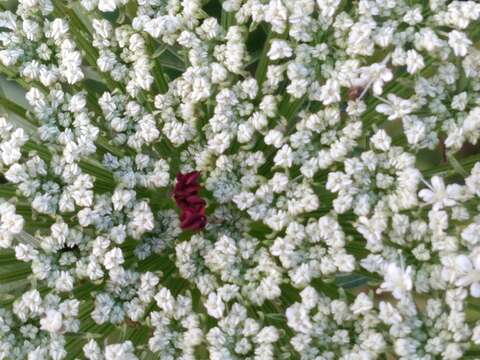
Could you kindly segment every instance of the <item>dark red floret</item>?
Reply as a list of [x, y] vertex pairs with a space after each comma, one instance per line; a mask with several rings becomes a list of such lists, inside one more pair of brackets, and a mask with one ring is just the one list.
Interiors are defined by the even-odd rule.
[[180, 216], [180, 221], [181, 221], [180, 225], [182, 229], [186, 230], [190, 230], [197, 231], [202, 229], [206, 226], [207, 220], [204, 214], [204, 208], [202, 208], [201, 211], [193, 211], [190, 209], [183, 210]]
[[185, 230], [187, 229], [196, 231], [204, 228], [207, 222], [205, 214], [206, 201], [199, 196], [198, 193], [200, 191], [201, 187], [199, 183], [200, 173], [201, 172], [195, 171], [184, 174], [179, 173], [176, 177], [177, 181], [173, 191], [173, 196], [178, 206], [181, 210], [180, 219], [181, 225], [180, 223], [181, 228]]

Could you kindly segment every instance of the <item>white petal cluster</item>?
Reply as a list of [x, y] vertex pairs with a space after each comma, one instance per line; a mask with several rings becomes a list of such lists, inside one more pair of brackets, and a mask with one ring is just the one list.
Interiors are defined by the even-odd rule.
[[83, 350], [84, 355], [86, 359], [93, 360], [118, 360], [122, 359], [129, 360], [137, 360], [140, 358], [135, 355], [133, 342], [127, 341], [120, 343], [110, 344], [106, 346], [104, 351], [102, 351], [96, 341], [92, 339], [88, 343], [84, 345]]
[[200, 326], [200, 318], [192, 309], [192, 298], [188, 295], [179, 295], [176, 299], [167, 288], [160, 288], [160, 290], [154, 297], [157, 305], [160, 310], [151, 312], [150, 317], [150, 322], [154, 329], [153, 336], [149, 339], [148, 344], [150, 350], [158, 354], [164, 358], [195, 358], [195, 347], [202, 343], [204, 336], [203, 332]]
[[14, 205], [8, 202], [0, 203], [0, 248], [10, 248], [14, 237], [22, 232], [24, 224], [24, 218], [16, 213], [16, 210]]
[[210, 358], [215, 360], [219, 359], [240, 357], [245, 356], [250, 353], [254, 354], [253, 358], [257, 360], [264, 359], [275, 359], [276, 353], [275, 344], [279, 339], [279, 334], [277, 329], [272, 326], [264, 326], [253, 318], [248, 317], [246, 308], [238, 303], [234, 303], [229, 313], [218, 322], [217, 326], [211, 328], [206, 335], [206, 339]]
[[78, 320], [80, 304], [79, 300], [63, 300], [58, 296], [52, 293], [43, 297], [37, 290], [30, 290], [14, 301], [11, 311], [6, 309], [0, 309], [0, 354], [2, 358], [49, 359], [61, 360], [67, 358], [67, 351], [65, 350], [66, 340], [65, 334], [78, 332], [80, 328], [80, 321]]

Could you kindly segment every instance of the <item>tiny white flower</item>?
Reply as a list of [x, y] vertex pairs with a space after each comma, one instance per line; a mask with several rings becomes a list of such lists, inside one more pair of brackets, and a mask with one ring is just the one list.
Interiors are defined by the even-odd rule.
[[467, 54], [468, 48], [472, 45], [472, 41], [465, 35], [465, 33], [455, 30], [452, 30], [448, 35], [448, 43], [453, 50], [455, 55], [458, 56], [463, 57]]
[[416, 73], [425, 67], [424, 61], [422, 55], [419, 54], [419, 53], [412, 49], [413, 50], [408, 50], [406, 54], [406, 60], [407, 70], [410, 74], [414, 74]]
[[104, 257], [104, 262], [103, 260], [104, 265], [107, 270], [110, 270], [124, 263], [123, 251], [119, 248], [113, 248], [113, 249], [106, 253]]
[[274, 39], [271, 43], [270, 48], [267, 54], [268, 57], [272, 60], [276, 60], [284, 58], [287, 58], [292, 56], [293, 52], [292, 48], [289, 46], [288, 42], [284, 40]]
[[204, 305], [209, 315], [217, 319], [222, 317], [225, 309], [225, 305], [222, 300], [220, 296], [218, 296], [215, 292], [211, 292], [213, 293], [210, 293]]
[[438, 210], [444, 207], [449, 207], [453, 206], [457, 203], [453, 198], [455, 188], [451, 186], [446, 187], [442, 178], [438, 176], [433, 176], [431, 180], [431, 184], [428, 184], [428, 189], [422, 189], [419, 193], [419, 195], [425, 202], [433, 205], [432, 208], [434, 210]]
[[381, 129], [374, 134], [370, 140], [373, 144], [373, 146], [379, 150], [384, 151], [388, 151], [390, 148], [391, 143], [391, 139], [388, 135], [385, 130]]
[[385, 291], [392, 292], [392, 294], [396, 299], [401, 300], [406, 294], [412, 290], [413, 285], [412, 280], [412, 275], [413, 269], [410, 265], [406, 269], [400, 268], [397, 264], [393, 263], [389, 263], [386, 267], [384, 277], [384, 281], [381, 285], [378, 291], [380, 292]]
[[293, 152], [289, 145], [285, 144], [282, 148], [278, 150], [274, 158], [274, 161], [275, 165], [287, 168], [291, 167], [293, 163]]
[[99, 0], [98, 3], [98, 9], [101, 11], [106, 12], [110, 12], [114, 11], [117, 7], [117, 5], [116, 0]]
[[62, 315], [60, 312], [53, 309], [48, 309], [45, 313], [45, 317], [43, 317], [40, 321], [41, 329], [50, 332], [56, 333], [60, 331], [62, 327]]

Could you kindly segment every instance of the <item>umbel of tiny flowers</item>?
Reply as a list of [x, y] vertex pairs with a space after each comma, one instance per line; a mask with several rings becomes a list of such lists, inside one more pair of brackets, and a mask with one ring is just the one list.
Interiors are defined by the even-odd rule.
[[0, 2], [0, 240], [0, 359], [31, 360], [208, 360], [367, 360], [382, 359], [419, 360], [479, 358], [480, 340], [480, 156], [480, 0], [11, 0]]
[[184, 230], [190, 230], [197, 231], [202, 229], [206, 226], [207, 220], [205, 213], [206, 201], [199, 196], [198, 193], [201, 188], [200, 184], [198, 183], [200, 176], [200, 172], [195, 171], [184, 174], [178, 173], [176, 177], [177, 181], [174, 188], [173, 196], [177, 205], [181, 209], [180, 220], [180, 227]]

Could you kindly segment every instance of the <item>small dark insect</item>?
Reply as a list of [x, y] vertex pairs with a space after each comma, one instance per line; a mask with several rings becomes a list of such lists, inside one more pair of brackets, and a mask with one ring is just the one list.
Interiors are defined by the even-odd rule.
[[349, 100], [355, 100], [360, 97], [360, 96], [364, 90], [364, 88], [360, 86], [353, 86], [355, 87], [351, 87], [348, 91], [348, 96]]
[[141, 325], [140, 323], [127, 318], [125, 321], [126, 325], [132, 328], [137, 328]]
[[440, 138], [439, 142], [441, 154], [442, 154], [442, 163], [446, 164], [448, 163], [447, 150], [445, 144], [445, 140], [444, 138]]
[[58, 251], [61, 253], [64, 253], [70, 251], [75, 251], [79, 250], [79, 249], [78, 245], [76, 245], [70, 246], [66, 245]]

